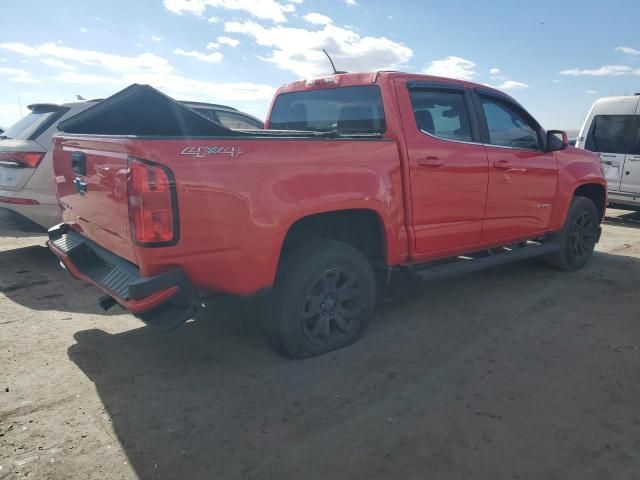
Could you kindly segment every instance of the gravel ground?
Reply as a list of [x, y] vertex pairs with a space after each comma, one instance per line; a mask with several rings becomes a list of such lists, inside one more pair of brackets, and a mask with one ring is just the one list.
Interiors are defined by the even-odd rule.
[[393, 297], [384, 302], [364, 339], [350, 348], [312, 360], [288, 361], [276, 355], [255, 328], [261, 308], [227, 299], [211, 301], [198, 319], [169, 334], [151, 330], [117, 308], [107, 316], [96, 309], [97, 290], [70, 278], [44, 246], [44, 237], [19, 236], [0, 225], [0, 254], [0, 478], [61, 479], [360, 479], [365, 478], [430, 479], [640, 479], [640, 280], [640, 214], [610, 210], [598, 251], [589, 265], [577, 273], [560, 273], [533, 261], [425, 285], [415, 283], [395, 285]]

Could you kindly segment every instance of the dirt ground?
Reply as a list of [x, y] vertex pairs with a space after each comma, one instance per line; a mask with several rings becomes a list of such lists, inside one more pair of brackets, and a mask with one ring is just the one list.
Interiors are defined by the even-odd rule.
[[364, 339], [350, 348], [311, 360], [291, 361], [276, 355], [255, 328], [260, 308], [230, 300], [211, 301], [198, 319], [169, 334], [151, 330], [117, 308], [107, 316], [96, 308], [97, 290], [69, 278], [44, 246], [44, 237], [19, 236], [0, 226], [0, 479], [363, 479], [639, 479], [640, 470], [640, 214], [610, 210], [597, 254], [585, 270], [562, 274], [533, 261], [434, 283], [396, 285], [394, 298], [383, 304]]

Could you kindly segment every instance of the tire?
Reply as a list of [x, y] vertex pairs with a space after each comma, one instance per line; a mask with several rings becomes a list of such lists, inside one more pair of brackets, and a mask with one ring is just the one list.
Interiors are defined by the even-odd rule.
[[315, 356], [350, 345], [360, 338], [366, 330], [373, 314], [375, 299], [375, 276], [371, 264], [361, 252], [350, 246], [333, 240], [323, 239], [313, 241], [286, 254], [282, 259], [273, 294], [272, 313], [268, 329], [271, 340], [280, 353], [290, 358], [303, 358]]
[[560, 251], [545, 257], [545, 261], [554, 268], [565, 271], [573, 271], [581, 268], [590, 260], [598, 238], [600, 219], [596, 206], [591, 200], [585, 197], [577, 196], [573, 198], [563, 229], [556, 238], [560, 245]]

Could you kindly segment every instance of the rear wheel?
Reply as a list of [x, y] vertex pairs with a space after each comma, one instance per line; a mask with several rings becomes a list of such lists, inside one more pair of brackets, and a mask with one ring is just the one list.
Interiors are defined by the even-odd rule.
[[280, 352], [291, 358], [301, 358], [319, 355], [351, 344], [364, 334], [373, 312], [375, 296], [375, 276], [369, 261], [354, 247], [332, 240], [319, 240], [312, 242], [289, 253], [283, 258], [274, 290], [272, 319], [269, 328], [271, 339]]
[[573, 198], [563, 229], [558, 235], [557, 239], [560, 244], [560, 251], [546, 257], [547, 263], [556, 268], [567, 271], [576, 270], [584, 266], [592, 256], [598, 237], [600, 221], [598, 211], [594, 203], [589, 198], [577, 196]]

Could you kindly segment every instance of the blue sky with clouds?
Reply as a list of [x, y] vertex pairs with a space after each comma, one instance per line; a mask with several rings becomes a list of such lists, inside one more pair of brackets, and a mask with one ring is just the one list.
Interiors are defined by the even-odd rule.
[[275, 87], [296, 79], [330, 72], [321, 48], [331, 51], [339, 69], [351, 71], [394, 69], [451, 76], [499, 87], [520, 100], [547, 128], [577, 129], [592, 102], [600, 96], [630, 94], [640, 91], [640, 36], [638, 32], [637, 0], [612, 0], [606, 3], [590, 0], [537, 1], [495, 0], [488, 2], [461, 0], [454, 2], [422, 0], [183, 0], [114, 0], [106, 1], [66, 0], [59, 2], [36, 0], [2, 0], [0, 19], [0, 125], [8, 126], [20, 117], [18, 103], [49, 102], [75, 98], [76, 93], [88, 98], [105, 97], [132, 83], [149, 83], [176, 98], [226, 103], [264, 118]]

